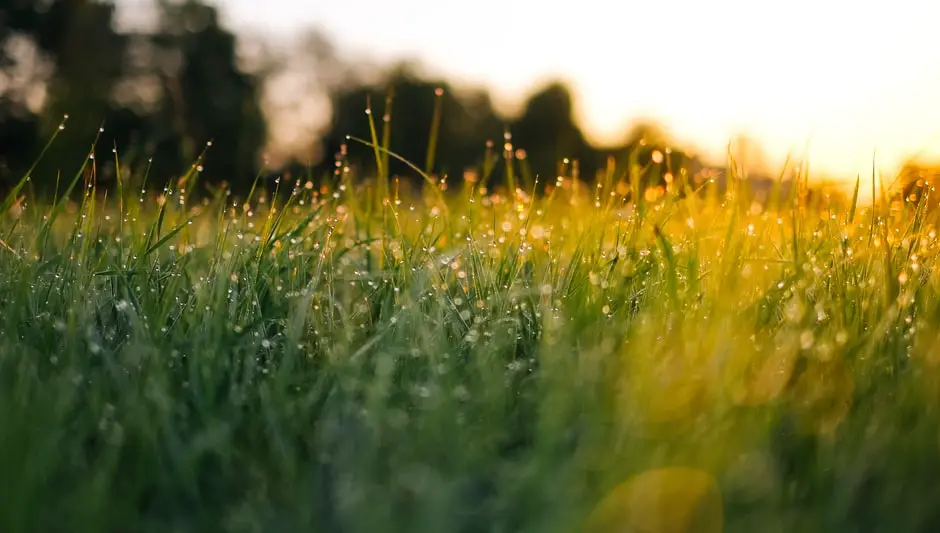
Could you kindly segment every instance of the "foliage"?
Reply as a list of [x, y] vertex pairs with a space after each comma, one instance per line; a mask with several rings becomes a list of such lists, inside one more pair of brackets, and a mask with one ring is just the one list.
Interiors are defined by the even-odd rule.
[[[159, 19], [152, 30], [116, 29], [114, 2], [86, 0], [17, 1], [0, 7], [0, 81], [9, 72], [26, 78], [21, 87], [0, 83], [0, 157], [10, 169], [0, 177], [8, 188], [16, 175], [26, 170], [66, 114], [73, 133], [60, 141], [60, 159], [44, 161], [36, 173], [46, 178], [33, 180], [32, 187], [39, 193], [53, 193], [57, 173], [71, 174], [75, 168], [55, 166], [56, 161], [79, 161], [97, 137], [100, 146], [118, 146], [138, 152], [127, 154], [126, 162], [139, 169], [156, 160], [150, 171], [164, 179], [180, 175], [210, 140], [224, 151], [225, 157], [210, 156], [206, 179], [217, 183], [224, 181], [247, 188], [258, 171], [258, 156], [266, 131], [257, 96], [260, 82], [238, 65], [235, 35], [221, 26], [215, 9], [194, 0], [158, 2]], [[100, 187], [113, 187], [115, 171], [102, 171]], [[39, 107], [28, 103], [38, 95], [45, 95]], [[11, 44], [18, 53], [18, 57], [9, 57]]]
[[[611, 158], [616, 168], [647, 167], [654, 152], [667, 153], [665, 170], [703, 167], [653, 125], [637, 125], [618, 146], [595, 146], [587, 140], [577, 121], [570, 91], [562, 82], [551, 82], [533, 92], [516, 116], [498, 114], [487, 91], [458, 86], [425, 74], [409, 62], [385, 67], [342, 59], [326, 38], [314, 31], [288, 56], [272, 53], [250, 65], [238, 50], [246, 42], [221, 25], [216, 8], [197, 0], [154, 0], [156, 15], [151, 28], [117, 27], [115, 3], [102, 0], [20, 0], [0, 6], [0, 164], [0, 188], [9, 189], [28, 167], [67, 114], [71, 135], [59, 140], [59, 157], [42, 162], [29, 186], [37, 195], [53, 194], [58, 176], [71, 174], [76, 168], [56, 166], [60, 162], [80, 161], [92, 142], [121, 149], [126, 164], [161, 181], [180, 177], [209, 141], [217, 147], [205, 158], [202, 182], [216, 186], [224, 183], [240, 193], [248, 191], [259, 173], [303, 175], [329, 182], [348, 136], [372, 139], [371, 118], [376, 142], [417, 164], [418, 168], [452, 184], [486, 175], [488, 184], [522, 185], [530, 192], [536, 180], [549, 184], [560, 174], [573, 174], [588, 182], [609, 171]], [[325, 130], [284, 164], [267, 169], [259, 157], [270, 129], [283, 128], [276, 115], [264, 116], [261, 96], [277, 73], [314, 79], [299, 91], [323, 96], [331, 104]], [[402, 186], [422, 187], [426, 180], [397, 159], [383, 160], [382, 174], [390, 181], [399, 178]], [[343, 156], [346, 164], [367, 175], [376, 170], [374, 157]], [[114, 190], [116, 170], [102, 164], [97, 186]], [[494, 165], [508, 150], [520, 162], [515, 176], [502, 165]], [[643, 174], [652, 180], [648, 185], [665, 185], [662, 175]], [[303, 121], [318, 124], [327, 114], [304, 116]], [[293, 95], [299, 101], [310, 94]]]
[[[420, 77], [412, 65], [405, 63], [394, 67], [377, 81], [349, 80], [331, 88], [333, 117], [323, 137], [326, 158], [315, 174], [329, 174], [350, 135], [369, 140], [374, 132], [376, 143], [412, 162], [438, 161], [436, 166], [420, 165], [418, 169], [456, 183], [467, 177], [486, 173], [488, 184], [523, 185], [530, 192], [537, 179], [543, 184], [552, 182], [560, 175], [570, 175], [588, 182], [610, 171], [609, 165], [622, 169], [656, 166], [664, 161], [652, 162], [654, 152], [666, 155], [661, 174], [641, 173], [645, 186], [665, 185], [664, 174], [686, 169], [691, 177], [706, 167], [703, 162], [675, 146], [665, 131], [654, 123], [640, 122], [628, 131], [623, 141], [614, 146], [596, 146], [589, 143], [575, 118], [573, 99], [567, 86], [557, 81], [547, 83], [528, 98], [518, 116], [506, 117], [496, 112], [487, 93], [480, 91], [455, 90], [447, 81]], [[410, 185], [421, 185], [425, 179], [408, 166], [392, 159], [383, 173], [397, 176]], [[367, 153], [341, 157], [346, 163], [367, 173], [377, 170], [371, 165], [376, 160]], [[509, 175], [505, 167], [492, 164], [502, 156], [519, 160], [515, 176]], [[428, 144], [428, 137], [435, 135], [439, 138], [439, 147]], [[439, 129], [433, 132], [430, 125], [439, 122]]]

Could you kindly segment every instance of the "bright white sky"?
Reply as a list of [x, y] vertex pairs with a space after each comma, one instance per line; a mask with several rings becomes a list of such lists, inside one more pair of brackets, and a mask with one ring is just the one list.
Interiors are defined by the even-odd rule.
[[232, 27], [285, 35], [315, 26], [324, 29], [342, 51], [380, 59], [417, 58], [433, 71], [490, 88], [498, 99], [515, 103], [547, 77], [560, 76], [568, 80], [578, 98], [577, 111], [591, 139], [615, 142], [634, 118], [658, 118], [679, 140], [690, 142], [707, 153], [720, 154], [733, 134], [748, 133], [758, 140], [776, 163], [789, 152], [809, 155], [811, 168], [852, 178], [870, 173], [873, 150], [877, 147], [881, 167], [888, 171], [907, 156], [925, 149], [940, 156], [940, 3], [929, 0], [861, 1], [809, 0], [762, 1], [744, 0], [585, 0], [558, 3], [534, 0], [312, 0], [217, 0]]

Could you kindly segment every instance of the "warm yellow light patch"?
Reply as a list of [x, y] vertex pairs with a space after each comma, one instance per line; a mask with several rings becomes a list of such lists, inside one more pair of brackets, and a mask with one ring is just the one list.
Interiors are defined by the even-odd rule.
[[848, 414], [852, 405], [854, 389], [854, 380], [848, 368], [838, 358], [825, 362], [812, 360], [796, 381], [792, 391], [792, 405], [801, 428], [805, 431], [820, 435], [832, 434]]
[[631, 478], [614, 488], [600, 503], [589, 518], [586, 533], [718, 533], [723, 531], [723, 510], [722, 497], [718, 486], [713, 477], [704, 471], [687, 468], [674, 467], [647, 471]]
[[725, 385], [730, 399], [738, 405], [753, 406], [766, 404], [780, 397], [792, 376], [798, 356], [798, 351], [787, 345], [780, 349], [764, 352], [755, 350], [741, 349], [734, 350], [725, 365]]

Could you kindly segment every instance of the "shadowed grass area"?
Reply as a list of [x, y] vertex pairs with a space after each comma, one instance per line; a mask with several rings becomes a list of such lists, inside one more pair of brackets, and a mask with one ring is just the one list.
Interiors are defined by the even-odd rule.
[[487, 190], [483, 182], [448, 183], [426, 174], [424, 194], [405, 197], [383, 171], [391, 154], [373, 131], [378, 179], [340, 171], [336, 183], [315, 184], [304, 179], [260, 182], [244, 202], [223, 194], [195, 201], [199, 167], [154, 195], [141, 175], [117, 173], [118, 187], [106, 193], [95, 185], [96, 161], [90, 158], [56, 201], [34, 206], [10, 195], [0, 240], [0, 532], [109, 531], [539, 532], [614, 531], [933, 531], [940, 526], [940, 287], [935, 200], [862, 206], [829, 204], [824, 196], [807, 196], [805, 178], [766, 206], [743, 201], [747, 181], [732, 180], [725, 195], [679, 181], [644, 195], [638, 176], [656, 169], [610, 169], [607, 179], [592, 185], [561, 176], [548, 188]]

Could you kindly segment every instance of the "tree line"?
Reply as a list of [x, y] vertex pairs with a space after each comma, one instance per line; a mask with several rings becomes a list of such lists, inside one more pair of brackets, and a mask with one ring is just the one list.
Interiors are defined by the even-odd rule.
[[65, 123], [50, 157], [44, 158], [32, 176], [36, 187], [49, 189], [61, 174], [66, 175], [79, 167], [97, 138], [98, 153], [110, 155], [114, 146], [129, 165], [148, 166], [155, 177], [168, 178], [197, 158], [205, 143], [212, 139], [223, 149], [207, 152], [205, 166], [212, 169], [212, 176], [241, 180], [257, 168], [257, 154], [265, 139], [266, 123], [258, 103], [260, 80], [241, 70], [236, 59], [236, 36], [221, 25], [215, 8], [192, 0], [182, 3], [158, 0], [154, 26], [145, 30], [118, 31], [113, 3], [88, 0], [11, 0], [0, 9], [0, 173], [4, 184], [17, 179], [34, 162], [49, 138]]
[[[308, 65], [296, 57], [263, 59], [251, 68], [238, 55], [239, 36], [222, 24], [216, 8], [196, 0], [154, 0], [154, 20], [144, 28], [119, 28], [114, 2], [90, 0], [8, 0], [0, 9], [0, 185], [8, 187], [26, 173], [51, 137], [58, 134], [51, 152], [32, 173], [31, 186], [48, 193], [80, 167], [93, 142], [97, 144], [97, 178], [102, 186], [114, 181], [113, 148], [122, 165], [147, 172], [150, 179], [161, 184], [187, 171], [212, 141], [201, 162], [204, 183], [247, 190], [259, 174], [303, 173], [315, 179], [331, 179], [339, 164], [363, 167], [362, 176], [377, 171], [374, 151], [348, 138], [388, 140], [388, 148], [396, 154], [383, 171], [417, 185], [423, 181], [418, 170], [455, 182], [492, 168], [492, 182], [507, 180], [503, 166], [489, 164], [495, 159], [512, 158], [521, 183], [551, 183], [560, 174], [589, 181], [610, 168], [658, 168], [650, 180], [666, 181], [699, 172], [707, 167], [690, 153], [674, 146], [656, 124], [636, 124], [615, 146], [596, 146], [588, 141], [576, 119], [571, 91], [564, 83], [552, 81], [534, 92], [515, 116], [501, 116], [486, 90], [461, 87], [423, 75], [408, 62], [382, 68], [380, 73], [344, 64], [322, 36], [312, 40], [315, 60]], [[307, 68], [328, 102], [330, 120], [309, 145], [278, 166], [265, 165], [263, 152], [274, 118], [266, 115], [262, 101], [265, 85], [279, 68]]]

